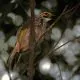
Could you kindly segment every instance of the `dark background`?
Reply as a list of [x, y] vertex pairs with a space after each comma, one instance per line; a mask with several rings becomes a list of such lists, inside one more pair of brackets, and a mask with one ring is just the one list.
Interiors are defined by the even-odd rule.
[[[4, 14], [0, 17], [0, 29], [2, 30], [7, 34], [11, 32], [14, 32], [11, 34], [15, 34], [16, 30], [14, 29], [18, 28], [16, 26], [12, 24], [11, 20], [7, 18], [7, 14], [11, 12], [15, 13], [16, 14], [20, 15], [24, 18], [24, 22], [27, 18], [27, 14], [24, 12], [27, 11], [29, 8], [29, 3], [30, 5], [29, 0], [15, 0], [15, 2], [14, 3], [10, 3], [11, 0], [0, 0], [0, 13]], [[56, 8], [52, 7], [52, 12], [53, 10], [56, 16], [57, 17], [62, 11], [67, 4], [69, 8], [71, 8], [77, 4], [79, 4], [80, 2], [80, 0], [57, 0], [57, 4], [59, 4], [55, 7]], [[41, 4], [43, 1], [47, 1], [45, 0], [36, 0], [36, 8], [45, 10], [49, 10], [41, 5]], [[75, 20], [80, 17], [80, 6], [72, 16], [71, 18], [74, 20]], [[9, 21], [9, 24], [7, 24], [6, 25], [5, 20]], [[16, 9], [15, 7], [17, 3], [18, 5], [18, 6]], [[50, 1], [52, 0], [47, 0]]]

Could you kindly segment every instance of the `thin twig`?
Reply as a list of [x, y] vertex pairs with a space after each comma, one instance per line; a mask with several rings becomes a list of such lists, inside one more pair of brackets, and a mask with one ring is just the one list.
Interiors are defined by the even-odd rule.
[[27, 15], [27, 10], [25, 8], [22, 4], [20, 0], [19, 1], [17, 0], [16, 3], [18, 3], [24, 11]]
[[57, 41], [55, 45], [53, 45], [53, 49], [56, 47], [64, 35], [65, 29], [61, 36], [59, 40]]
[[63, 46], [67, 44], [72, 41], [77, 40], [75, 39], [80, 39], [80, 35], [79, 37], [77, 37], [73, 39], [66, 42], [60, 46], [54, 49], [55, 48], [51, 48], [47, 55], [49, 55], [47, 56], [51, 55], [51, 53], [56, 51]]
[[60, 74], [60, 80], [63, 80], [61, 70], [59, 66], [59, 64], [56, 60], [55, 58], [54, 58], [58, 67]]
[[74, 10], [79, 8], [80, 4], [79, 2], [78, 4], [73, 7], [65, 12], [64, 15]]
[[[77, 9], [80, 5], [80, 3], [78, 4], [72, 8], [68, 10], [66, 9], [69, 7], [67, 6], [66, 6], [60, 15], [55, 21], [56, 22], [53, 22], [51, 26], [48, 28], [47, 29], [40, 37], [38, 41], [37, 40], [36, 44], [40, 44], [38, 43], [41, 38], [49, 31], [50, 31], [61, 18], [62, 16], [70, 12], [76, 8]], [[66, 10], [67, 10], [67, 11], [66, 11]]]
[[[63, 13], [66, 14], [72, 11], [73, 10], [74, 10], [71, 15], [75, 12], [80, 5], [80, 3], [78, 4], [71, 9], [66, 11], [66, 12]], [[55, 48], [64, 35], [65, 29], [63, 33], [62, 33], [61, 37], [53, 47], [54, 48]]]
[[[66, 6], [60, 15], [55, 21], [56, 22], [53, 22], [51, 26], [48, 28], [47, 29], [40, 37], [38, 41], [36, 43], [34, 47], [36, 48], [36, 44], [38, 47], [40, 39], [49, 31], [53, 28], [53, 27], [61, 18], [66, 10], [68, 6]], [[36, 58], [38, 55], [35, 56], [35, 57]], [[44, 55], [44, 54], [43, 53], [43, 55]]]
[[47, 30], [42, 34], [37, 42], [38, 44], [38, 42], [47, 32], [51, 30], [56, 23], [60, 20], [66, 10], [68, 6], [66, 6], [60, 15], [55, 21], [55, 23], [54, 21], [48, 29], [47, 27]]
[[34, 21], [34, 17], [35, 19], [34, 12], [35, 4], [35, 0], [30, 0], [30, 4], [31, 12], [31, 20], [30, 29], [30, 33], [29, 38], [30, 36], [29, 41], [29, 45], [31, 52], [30, 51], [29, 62], [27, 76], [28, 74], [28, 80], [33, 80], [34, 72], [34, 52], [35, 54], [34, 50], [33, 45], [34, 47], [35, 39], [35, 31], [34, 26], [35, 28]]
[[15, 63], [13, 69], [16, 69], [18, 63], [19, 63], [21, 56], [21, 54], [20, 54], [18, 59], [16, 63], [16, 65]]

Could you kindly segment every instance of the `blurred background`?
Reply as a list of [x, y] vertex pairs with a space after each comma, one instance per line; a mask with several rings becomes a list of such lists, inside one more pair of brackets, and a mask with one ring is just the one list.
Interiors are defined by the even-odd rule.
[[[35, 15], [37, 16], [39, 15], [41, 11], [46, 11], [50, 12], [54, 15], [55, 15], [49, 23], [50, 26], [58, 17], [61, 13], [65, 7], [66, 6], [68, 6], [67, 10], [72, 10], [68, 12], [68, 13], [61, 17], [61, 18], [54, 27], [51, 31], [50, 38], [48, 41], [49, 43], [49, 47], [51, 44], [52, 48], [55, 44], [55, 52], [52, 52], [50, 56], [51, 57], [39, 57], [39, 61], [37, 65], [35, 74], [34, 79], [35, 80], [80, 80], [80, 44], [80, 8], [80, 0], [35, 0], [36, 4], [35, 9]], [[13, 70], [9, 71], [6, 65], [8, 58], [12, 50], [15, 46], [16, 41], [17, 37], [16, 38], [16, 33], [19, 28], [20, 27], [25, 23], [30, 16], [30, 6], [29, 8], [30, 3], [29, 0], [0, 0], [0, 80], [23, 80], [27, 80], [27, 76], [26, 75], [21, 73], [19, 69], [19, 71]], [[65, 45], [64, 45], [63, 44], [70, 40], [72, 40], [73, 41], [71, 41]], [[42, 49], [42, 53], [44, 52]], [[76, 38], [78, 37], [79, 39]], [[76, 39], [74, 40], [72, 39]], [[11, 79], [10, 78], [11, 76]]]

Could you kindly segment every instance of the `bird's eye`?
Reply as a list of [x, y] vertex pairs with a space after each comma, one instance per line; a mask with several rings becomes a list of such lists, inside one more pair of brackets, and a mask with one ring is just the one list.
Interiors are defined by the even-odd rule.
[[48, 12], [44, 12], [43, 15], [44, 17], [48, 17], [49, 15], [49, 13]]
[[43, 12], [39, 15], [42, 17], [50, 17], [51, 15], [51, 13], [47, 12]]

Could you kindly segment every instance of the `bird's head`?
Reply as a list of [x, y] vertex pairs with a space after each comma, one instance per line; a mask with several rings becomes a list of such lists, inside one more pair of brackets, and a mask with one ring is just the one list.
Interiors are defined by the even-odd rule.
[[41, 18], [47, 22], [51, 20], [53, 15], [52, 13], [48, 12], [41, 12], [40, 15]]

